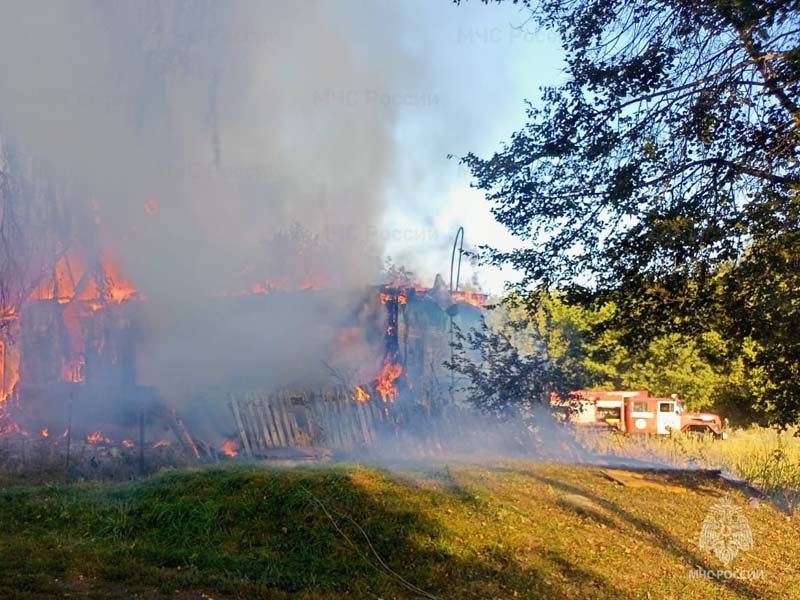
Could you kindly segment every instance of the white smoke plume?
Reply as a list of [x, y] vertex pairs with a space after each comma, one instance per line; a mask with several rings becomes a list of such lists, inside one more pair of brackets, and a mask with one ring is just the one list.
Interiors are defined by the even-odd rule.
[[314, 301], [272, 303], [270, 310], [233, 310], [218, 298], [248, 288], [255, 283], [298, 289], [310, 284], [352, 290], [376, 281], [381, 247], [367, 232], [375, 231], [384, 209], [384, 195], [394, 158], [397, 102], [392, 101], [393, 90], [409, 91], [403, 80], [422, 68], [396, 34], [370, 46], [392, 20], [360, 3], [167, 1], [117, 2], [82, 0], [43, 2], [25, 0], [4, 2], [0, 11], [0, 135], [30, 161], [43, 166], [71, 217], [69, 238], [85, 245], [112, 246], [125, 273], [146, 298], [147, 327], [140, 354], [141, 379], [176, 394], [190, 394], [196, 386], [225, 385], [239, 378], [288, 380], [319, 368], [319, 353], [329, 344], [335, 323], [352, 310], [354, 298], [343, 298], [338, 307]]

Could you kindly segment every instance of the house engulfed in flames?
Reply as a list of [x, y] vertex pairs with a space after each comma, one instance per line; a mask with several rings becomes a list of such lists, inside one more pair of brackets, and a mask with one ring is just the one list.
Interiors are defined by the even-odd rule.
[[[0, 331], [0, 434], [45, 438], [64, 437], [71, 422], [73, 407], [79, 407], [82, 415], [91, 415], [92, 421], [71, 435], [92, 444], [118, 444], [127, 450], [135, 447], [136, 430], [146, 407], [148, 414], [171, 414], [162, 406], [156, 389], [138, 383], [136, 353], [141, 324], [140, 313], [146, 300], [124, 276], [110, 255], [90, 260], [76, 252], [61, 256], [50, 273], [46, 274], [20, 308], [4, 310], [4, 326]], [[449, 356], [450, 330], [454, 321], [466, 327], [480, 321], [486, 297], [478, 292], [458, 292], [452, 296], [439, 276], [432, 288], [426, 288], [405, 280], [366, 289], [359, 319], [337, 325], [344, 333], [355, 327], [381, 355], [376, 373], [370, 381], [337, 382], [348, 388], [341, 396], [350, 404], [380, 406], [381, 415], [389, 415], [390, 406], [405, 398], [428, 407], [446, 402], [453, 396], [452, 383], [442, 364]], [[273, 445], [303, 445], [287, 423], [293, 416], [271, 412], [283, 431], [275, 432]], [[238, 436], [221, 444], [223, 454], [235, 455], [239, 446], [246, 443], [247, 416], [239, 415]], [[198, 446], [173, 412], [169, 425], [176, 437], [198, 457]], [[268, 296], [285, 292], [256, 289], [251, 295]], [[311, 289], [292, 293], [325, 294], [327, 290]], [[315, 443], [308, 431], [303, 444]], [[219, 302], [237, 301], [227, 296]]]
[[68, 423], [70, 406], [74, 403], [80, 404], [100, 422], [120, 421], [120, 415], [114, 414], [120, 407], [138, 405], [144, 396], [152, 396], [154, 391], [137, 385], [135, 349], [137, 314], [141, 299], [136, 289], [122, 274], [115, 261], [109, 255], [90, 262], [78, 252], [64, 254], [58, 259], [51, 272], [45, 274], [19, 310], [6, 310], [6, 322], [0, 335], [0, 427], [3, 432], [24, 434], [33, 431], [49, 431]]

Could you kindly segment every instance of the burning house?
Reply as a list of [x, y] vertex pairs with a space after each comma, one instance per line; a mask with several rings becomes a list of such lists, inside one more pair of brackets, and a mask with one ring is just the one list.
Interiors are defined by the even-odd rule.
[[[454, 382], [442, 364], [450, 357], [452, 328], [454, 324], [466, 329], [481, 323], [486, 296], [479, 293], [461, 296], [451, 295], [438, 275], [434, 287], [426, 288], [405, 280], [370, 288], [352, 319], [343, 325], [341, 333], [359, 332], [374, 350], [371, 374], [365, 377], [364, 371], [348, 373], [334, 371], [327, 383], [317, 386], [293, 385], [266, 393], [233, 394], [229, 403], [238, 434], [227, 442], [230, 455], [241, 449], [249, 456], [286, 456], [282, 450], [288, 446], [307, 448], [320, 444], [347, 453], [373, 450], [390, 438], [406, 446], [406, 454], [438, 443], [434, 423], [447, 412], [460, 411]], [[339, 341], [333, 351], [347, 353], [347, 342]], [[361, 339], [361, 335], [344, 335], [344, 339]]]
[[[217, 431], [200, 428], [204, 435], [196, 441], [176, 413], [168, 409], [157, 388], [141, 384], [137, 368], [140, 342], [146, 337], [147, 320], [141, 316], [148, 302], [107, 255], [91, 261], [78, 251], [62, 255], [21, 306], [9, 316], [0, 345], [0, 380], [2, 384], [2, 433], [24, 439], [68, 438], [99, 446], [116, 446], [133, 451], [138, 444], [156, 448], [179, 443], [190, 457], [234, 455], [243, 447], [249, 455], [278, 448], [323, 446], [344, 449], [373, 444], [380, 428], [408, 410], [438, 411], [453, 400], [455, 391], [442, 363], [449, 357], [451, 328], [454, 322], [465, 328], [480, 322], [486, 297], [477, 293], [450, 294], [439, 276], [431, 289], [404, 279], [346, 294], [334, 289], [281, 290], [255, 286], [251, 292], [219, 295], [208, 300], [235, 314], [295, 314], [358, 299], [348, 311], [331, 312], [328, 336], [331, 342], [321, 360], [329, 372], [324, 379], [309, 373], [307, 378], [267, 382], [238, 377], [236, 385], [208, 390], [206, 400], [229, 399], [228, 425], [217, 420]], [[162, 435], [152, 430], [166, 427], [173, 432], [169, 439], [156, 441]], [[197, 415], [189, 413], [187, 422], [191, 428]]]
[[34, 289], [2, 330], [0, 361], [0, 378], [3, 383], [0, 410], [4, 433], [27, 437], [56, 437], [70, 428], [73, 414], [77, 414], [75, 436], [93, 441], [110, 440], [108, 432], [114, 432], [118, 442], [130, 438], [139, 410], [156, 405], [156, 393], [154, 389], [138, 385], [136, 371], [136, 349], [138, 314], [141, 299], [136, 289], [121, 273], [120, 269], [109, 256], [90, 260], [82, 253], [75, 251], [61, 255], [53, 267], [41, 276]]
[[[381, 233], [400, 152], [396, 133], [401, 113], [392, 103], [368, 101], [357, 108], [321, 91], [339, 89], [384, 90], [386, 65], [417, 61], [400, 41], [368, 53], [360, 52], [362, 23], [340, 29], [314, 7], [186, 3], [102, 7], [93, 2], [80, 2], [44, 19], [38, 10], [22, 2], [14, 22], [31, 25], [30, 36], [14, 26], [0, 39], [5, 55], [0, 122], [0, 425], [5, 439], [56, 440], [66, 431], [71, 440], [138, 451], [141, 445], [188, 448], [189, 455], [213, 455], [231, 438], [243, 437], [227, 402], [247, 394], [264, 395], [326, 390], [356, 405], [391, 407], [409, 403], [427, 407], [450, 400], [452, 384], [441, 363], [449, 356], [449, 323], [479, 318], [480, 295], [451, 293], [441, 284], [426, 288], [404, 281], [377, 287], [386, 238]], [[287, 69], [274, 49], [277, 39], [304, 67]], [[281, 28], [261, 35], [242, 36], [254, 24]], [[32, 98], [47, 105], [46, 111], [30, 111]], [[258, 418], [239, 413], [245, 425]], [[332, 443], [312, 436], [311, 443]]]

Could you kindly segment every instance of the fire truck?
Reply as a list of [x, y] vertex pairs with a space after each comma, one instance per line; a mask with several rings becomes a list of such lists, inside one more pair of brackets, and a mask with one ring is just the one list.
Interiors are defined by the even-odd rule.
[[618, 391], [594, 391], [580, 390], [571, 393], [565, 400], [554, 393], [551, 397], [551, 406], [566, 422], [577, 427], [588, 427], [613, 429], [628, 433], [667, 435], [672, 431], [708, 433], [718, 438], [727, 439], [727, 434], [723, 431], [722, 420], [718, 415], [710, 413], [693, 413], [686, 410], [684, 401], [674, 395], [670, 397], [651, 397], [648, 390]]

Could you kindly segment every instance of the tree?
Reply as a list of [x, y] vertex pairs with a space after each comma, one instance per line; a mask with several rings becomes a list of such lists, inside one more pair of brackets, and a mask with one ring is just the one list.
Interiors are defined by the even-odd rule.
[[714, 406], [739, 421], [742, 415], [731, 411], [731, 403], [742, 404], [750, 389], [744, 385], [742, 356], [726, 356], [727, 344], [720, 334], [714, 331], [691, 337], [673, 333], [657, 337], [641, 347], [628, 347], [621, 333], [605, 325], [613, 320], [616, 308], [613, 304], [607, 304], [595, 310], [567, 304], [560, 294], [548, 294], [539, 299], [532, 312], [519, 294], [511, 294], [488, 315], [487, 321], [492, 329], [505, 335], [522, 355], [544, 353], [562, 381], [568, 382], [572, 389], [586, 388], [621, 389], [649, 389], [654, 395], [665, 396], [677, 393], [695, 410]]
[[559, 373], [558, 379], [566, 380], [573, 390], [595, 384], [602, 378], [594, 370], [588, 360], [589, 350], [588, 346], [591, 323], [598, 318], [595, 313], [578, 306], [571, 306], [562, 301], [558, 295], [550, 294], [541, 297], [534, 310], [530, 310], [529, 305], [521, 295], [512, 293], [506, 297], [488, 313], [486, 321], [491, 330], [506, 337], [522, 356], [544, 356], [550, 366]]
[[725, 273], [725, 294], [724, 301], [725, 329], [733, 339], [741, 339], [745, 341], [742, 353], [744, 360], [746, 383], [753, 396], [760, 400], [757, 407], [770, 421], [777, 423], [797, 422], [800, 409], [800, 305], [800, 231], [773, 237], [758, 238], [748, 249], [746, 258], [738, 268]]
[[455, 326], [455, 340], [452, 344], [454, 351], [452, 361], [445, 362], [445, 366], [464, 376], [467, 382], [467, 399], [475, 408], [502, 419], [534, 419], [540, 408], [549, 405], [550, 391], [567, 392], [570, 386], [561, 378], [561, 372], [548, 358], [545, 351], [524, 352], [519, 350], [506, 333], [483, 324], [480, 328], [465, 332]]
[[[528, 107], [528, 123], [488, 160], [469, 153], [463, 160], [471, 168], [477, 187], [486, 190], [495, 218], [528, 244], [508, 253], [485, 248], [486, 261], [510, 264], [524, 273], [524, 290], [563, 289], [571, 302], [616, 304], [613, 326], [624, 333], [626, 343], [643, 346], [662, 334], [700, 335], [717, 326], [730, 344], [754, 339], [759, 349], [745, 366], [767, 378], [758, 404], [777, 425], [800, 419], [800, 396], [796, 389], [800, 348], [774, 327], [796, 326], [798, 294], [795, 271], [781, 249], [796, 248], [800, 227], [800, 21], [797, 1], [691, 0], [521, 0], [530, 9], [533, 25], [558, 31], [566, 54], [567, 82], [544, 90], [541, 105]], [[765, 265], [769, 265], [770, 292], [777, 295], [772, 303], [754, 302]]]

